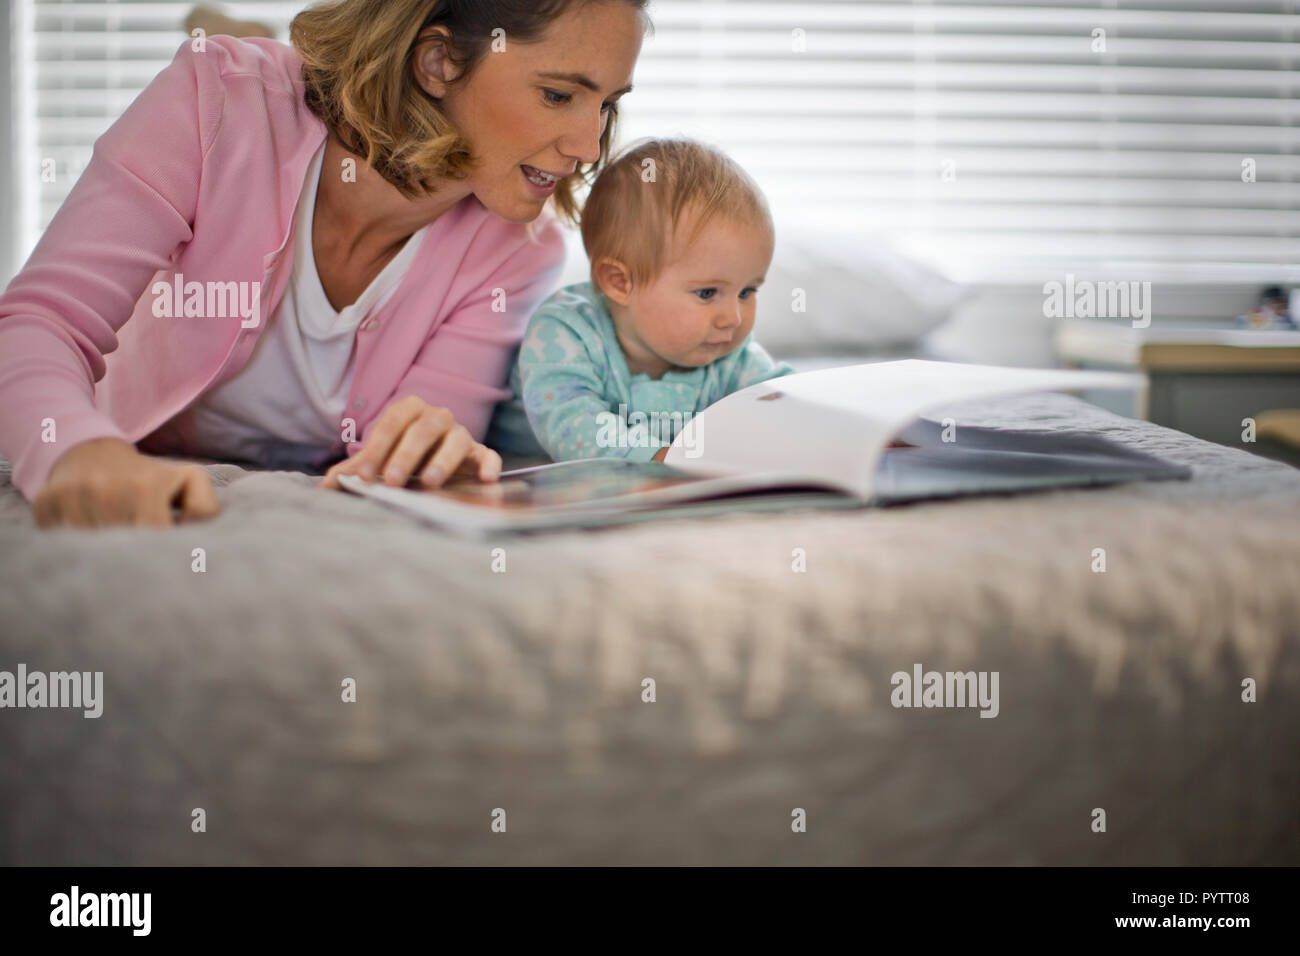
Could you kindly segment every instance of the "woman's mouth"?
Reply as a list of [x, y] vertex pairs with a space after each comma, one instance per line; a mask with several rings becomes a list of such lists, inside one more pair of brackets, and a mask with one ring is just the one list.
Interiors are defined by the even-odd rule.
[[522, 164], [520, 168], [526, 181], [536, 194], [543, 196], [551, 195], [561, 177], [551, 175], [527, 164]]

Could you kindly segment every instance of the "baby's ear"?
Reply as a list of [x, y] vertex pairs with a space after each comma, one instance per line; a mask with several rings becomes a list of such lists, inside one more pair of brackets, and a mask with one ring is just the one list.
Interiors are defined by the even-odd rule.
[[630, 272], [621, 261], [607, 257], [602, 257], [593, 265], [593, 278], [599, 290], [608, 298], [620, 305], [627, 305], [632, 289], [632, 280]]

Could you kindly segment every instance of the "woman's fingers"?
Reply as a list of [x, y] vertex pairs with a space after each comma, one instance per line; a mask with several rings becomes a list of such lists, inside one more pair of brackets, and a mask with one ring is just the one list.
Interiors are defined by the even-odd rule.
[[481, 481], [496, 481], [500, 474], [503, 461], [495, 451], [475, 441], [467, 429], [456, 423], [449, 409], [431, 406], [414, 396], [409, 396], [389, 407], [375, 424], [362, 449], [350, 459], [332, 465], [318, 483], [319, 487], [336, 489], [340, 487], [339, 475], [356, 474], [369, 481], [378, 479], [391, 486], [403, 487], [413, 475], [418, 475], [425, 487], [437, 487], [457, 471], [474, 475]]
[[[348, 473], [354, 473], [369, 481], [375, 480], [393, 464], [390, 460], [392, 454], [404, 438], [409, 428], [417, 421], [428, 417], [425, 429], [431, 432], [436, 431], [436, 425], [440, 423], [444, 432], [455, 422], [450, 413], [446, 408], [433, 408], [415, 396], [408, 396], [388, 407], [376, 423], [363, 448], [352, 460], [354, 467]], [[419, 461], [418, 456], [405, 473], [409, 476]], [[420, 457], [429, 450], [427, 444]]]
[[71, 526], [81, 528], [97, 528], [101, 524], [98, 514], [94, 487], [89, 484], [81, 484], [71, 497], [70, 506], [67, 510], [68, 522]]
[[218, 514], [219, 505], [208, 474], [200, 467], [160, 461], [140, 454], [132, 445], [120, 439], [93, 439], [74, 446], [55, 463], [44, 486], [33, 502], [33, 512], [40, 527], [94, 528], [112, 526], [171, 526], [171, 503], [179, 499], [183, 517], [198, 520]]
[[219, 503], [209, 476], [203, 469], [195, 467], [184, 470], [180, 493], [180, 517], [182, 521], [195, 520], [202, 520], [216, 516], [219, 512]]
[[33, 515], [39, 528], [46, 528], [56, 525], [60, 518], [60, 503], [58, 498], [42, 490], [33, 501]]
[[341, 487], [338, 477], [342, 474], [352, 474], [356, 472], [354, 457], [337, 463], [330, 467], [318, 483], [318, 488], [337, 489]]
[[38, 495], [33, 504], [33, 510], [38, 526], [42, 528], [56, 527], [69, 522], [67, 497], [55, 493], [47, 487]]
[[457, 425], [444, 436], [421, 470], [420, 476], [421, 484], [427, 487], [438, 487], [457, 471], [474, 446], [473, 438], [463, 426]]
[[491, 482], [498, 480], [502, 469], [502, 460], [500, 455], [492, 449], [476, 442], [467, 455], [461, 467], [461, 471], [470, 471], [475, 474], [480, 481]]
[[410, 423], [383, 465], [381, 480], [388, 485], [403, 487], [413, 475], [417, 474], [432, 450], [460, 428], [446, 410], [427, 407], [423, 413]]
[[133, 521], [138, 525], [154, 527], [169, 527], [173, 524], [170, 501], [165, 494], [151, 495], [146, 501], [138, 504]]

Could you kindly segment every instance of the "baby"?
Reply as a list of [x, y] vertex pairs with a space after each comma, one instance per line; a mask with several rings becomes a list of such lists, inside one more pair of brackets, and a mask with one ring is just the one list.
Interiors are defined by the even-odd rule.
[[756, 297], [773, 256], [774, 229], [767, 203], [754, 181], [728, 157], [704, 145], [685, 140], [652, 140], [630, 148], [605, 168], [593, 186], [581, 216], [582, 237], [591, 267], [591, 281], [568, 286], [547, 299], [531, 317], [509, 378], [514, 399], [499, 404], [488, 443], [504, 453], [561, 460], [605, 456], [638, 461], [661, 460], [676, 435], [686, 427], [683, 444], [693, 437], [692, 416], [731, 392], [794, 371], [788, 364], [775, 362], [750, 336], [755, 319]]

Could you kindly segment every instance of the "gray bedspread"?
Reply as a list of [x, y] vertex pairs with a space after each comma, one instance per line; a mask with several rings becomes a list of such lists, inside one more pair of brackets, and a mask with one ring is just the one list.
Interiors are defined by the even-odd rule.
[[[1213, 864], [1300, 863], [1300, 471], [1058, 396], [1038, 396], [964, 409], [964, 423], [1089, 429], [1194, 468], [1194, 479], [850, 511], [696, 518], [483, 542], [451, 538], [361, 498], [316, 490], [311, 476], [211, 465], [223, 510], [215, 521], [165, 530], [39, 531], [0, 461], [0, 670], [103, 671], [103, 716], [92, 720], [70, 709], [0, 709], [0, 863], [254, 863]], [[972, 708], [894, 708], [891, 674], [923, 670], [998, 672], [999, 714], [987, 720]], [[1255, 681], [1257, 701], [1242, 702], [1245, 679]], [[206, 571], [193, 571], [194, 548], [204, 548]], [[345, 680], [355, 680], [356, 702], [343, 701]]]

